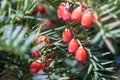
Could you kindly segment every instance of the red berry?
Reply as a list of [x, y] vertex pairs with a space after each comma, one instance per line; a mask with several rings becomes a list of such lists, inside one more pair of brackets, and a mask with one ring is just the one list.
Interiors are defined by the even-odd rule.
[[32, 15], [36, 15], [38, 12], [42, 14], [44, 14], [46, 11], [45, 6], [42, 4], [38, 4], [35, 8], [32, 14]]
[[82, 15], [81, 24], [83, 26], [87, 28], [91, 27], [93, 19], [94, 21], [95, 19], [95, 18], [92, 12], [88, 11], [90, 12], [86, 12], [86, 13]]
[[38, 7], [38, 11], [42, 14], [44, 14], [46, 11], [46, 9], [44, 5], [42, 4], [38, 4], [37, 7]]
[[40, 35], [42, 36], [39, 36], [36, 42], [38, 44], [44, 41], [45, 40], [45, 36], [44, 35]]
[[41, 68], [45, 68], [46, 66], [46, 64], [42, 62], [41, 64]]
[[63, 15], [63, 20], [66, 21], [70, 21], [71, 19], [71, 11], [70, 10], [66, 8], [65, 10], [64, 8]]
[[33, 58], [34, 57], [40, 57], [40, 54], [38, 52], [34, 51], [32, 53]]
[[68, 51], [71, 53], [75, 53], [78, 48], [79, 44], [78, 46], [78, 41], [74, 39], [73, 39], [69, 42], [68, 47]]
[[69, 28], [65, 28], [65, 29], [62, 34], [62, 40], [65, 42], [70, 42], [70, 41], [72, 38], [72, 32]]
[[71, 16], [72, 10], [71, 12], [70, 7], [68, 3], [63, 3], [65, 2], [61, 3], [58, 7], [57, 12], [58, 18], [62, 18], [64, 21], [68, 21], [71, 20]]
[[76, 61], [80, 62], [84, 62], [86, 60], [86, 56], [87, 52], [86, 52], [85, 48], [81, 47], [80, 46], [76, 52]]
[[82, 17], [82, 6], [79, 6], [73, 10], [71, 17], [72, 20], [76, 22], [80, 22]]
[[63, 15], [63, 11], [64, 9], [66, 4], [63, 2], [58, 6], [57, 10], [57, 14], [58, 18], [62, 18], [63, 17], [62, 13]]
[[40, 35], [42, 36], [39, 36], [36, 42], [38, 44], [42, 42], [43, 44], [48, 45], [50, 42], [50, 40], [48, 36]]
[[42, 67], [42, 61], [40, 60], [35, 60], [37, 61], [33, 61], [29, 68], [29, 71], [34, 74], [38, 72]]

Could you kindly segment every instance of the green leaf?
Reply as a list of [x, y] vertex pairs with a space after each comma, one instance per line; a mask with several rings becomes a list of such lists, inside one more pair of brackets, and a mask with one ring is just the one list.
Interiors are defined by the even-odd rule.
[[114, 29], [115, 28], [119, 27], [120, 23], [119, 19], [118, 21], [113, 22], [105, 25], [105, 27], [106, 27], [110, 30]]
[[93, 39], [91, 43], [93, 44], [97, 43], [100, 39], [101, 38], [101, 34], [102, 33], [98, 32]]
[[116, 52], [113, 46], [109, 40], [107, 39], [105, 39], [105, 42], [109, 50], [113, 53], [115, 53]]
[[[1, 37], [0, 38], [0, 45], [2, 48], [4, 50], [8, 52], [10, 52], [14, 54], [19, 55], [30, 51], [31, 47], [30, 46], [35, 39], [36, 33], [32, 33], [32, 32], [28, 35], [26, 35], [27, 28], [24, 27], [24, 29], [22, 26], [12, 25], [7, 25], [3, 26], [3, 33]], [[39, 46], [38, 48], [40, 48]]]

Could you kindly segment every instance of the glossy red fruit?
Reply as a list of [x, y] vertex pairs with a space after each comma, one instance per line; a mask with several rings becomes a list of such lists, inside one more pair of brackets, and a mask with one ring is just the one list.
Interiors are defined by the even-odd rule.
[[78, 46], [78, 41], [75, 39], [73, 39], [69, 42], [68, 47], [68, 51], [71, 53], [75, 53], [78, 48], [79, 44]]
[[43, 4], [39, 4], [37, 5], [38, 11], [42, 14], [44, 14], [46, 11], [46, 9], [44, 5]]
[[68, 21], [71, 20], [71, 16], [72, 10], [71, 11], [70, 7], [68, 3], [63, 3], [65, 2], [62, 3], [58, 6], [57, 13], [58, 18], [62, 18], [64, 21]]
[[32, 55], [34, 57], [38, 57], [36, 58], [40, 57], [40, 54], [38, 52], [34, 51], [33, 50]]
[[63, 2], [58, 6], [57, 11], [57, 15], [59, 19], [63, 17], [63, 11], [65, 7], [66, 3]]
[[42, 67], [42, 61], [40, 60], [35, 60], [37, 61], [33, 61], [29, 68], [29, 71], [34, 74], [38, 72]]
[[74, 9], [71, 16], [71, 20], [73, 20], [75, 22], [80, 22], [82, 17], [82, 6], [78, 6], [78, 7]]
[[36, 42], [37, 44], [42, 43], [46, 45], [49, 45], [50, 44], [50, 40], [48, 36], [40, 35], [42, 36], [39, 36]]
[[41, 68], [45, 68], [46, 67], [46, 63], [41, 62], [43, 63], [41, 63]]
[[44, 41], [46, 37], [47, 36], [42, 35], [40, 36], [39, 36], [36, 42], [38, 44]]
[[71, 19], [71, 14], [72, 12], [67, 9], [66, 8], [63, 12], [63, 20], [66, 21], [70, 21]]
[[69, 28], [65, 28], [65, 29], [62, 34], [62, 40], [65, 42], [70, 42], [72, 38], [72, 32]]
[[92, 12], [89, 11], [85, 13], [82, 15], [81, 21], [81, 25], [87, 28], [91, 27], [93, 19], [94, 21], [95, 19], [95, 18]]
[[42, 14], [44, 14], [46, 11], [46, 9], [44, 5], [42, 4], [38, 4], [35, 8], [32, 14], [32, 15], [36, 15], [38, 12]]
[[87, 53], [84, 47], [79, 47], [77, 51], [76, 52], [76, 56], [75, 54], [76, 58], [76, 61], [81, 62], [87, 61], [86, 60]]

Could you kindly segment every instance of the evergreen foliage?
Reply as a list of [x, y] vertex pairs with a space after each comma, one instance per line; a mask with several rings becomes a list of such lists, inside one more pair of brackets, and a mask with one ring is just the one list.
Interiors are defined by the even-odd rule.
[[[50, 61], [49, 66], [44, 68], [48, 71], [44, 74], [42, 75], [48, 75], [48, 78], [44, 80], [116, 80], [118, 76], [120, 76], [118, 72], [119, 68], [119, 59], [116, 59], [117, 55], [118, 57], [120, 53], [119, 44], [120, 46], [120, 18], [119, 20], [120, 12], [120, 0], [1, 0], [0, 3], [0, 80], [30, 80], [33, 75], [29, 71], [29, 67], [32, 62], [36, 60], [42, 60], [46, 65], [47, 63], [46, 57], [52, 57]], [[66, 22], [62, 20], [57, 18], [57, 8], [61, 2], [69, 2], [73, 9], [79, 5], [76, 3], [80, 2], [82, 4], [86, 4], [90, 7], [89, 8], [93, 13], [96, 19], [96, 23], [93, 24], [90, 28], [86, 28], [84, 27], [79, 23], [71, 21]], [[77, 62], [75, 59], [75, 55], [72, 54], [68, 52], [67, 47], [68, 43], [66, 43], [62, 41], [62, 34], [63, 30], [67, 27], [68, 27], [72, 30], [73, 36], [73, 38], [76, 38], [80, 46], [84, 46], [87, 52], [87, 60], [84, 62]], [[44, 4], [46, 9], [46, 13], [44, 14], [37, 13], [36, 15], [32, 15], [35, 8], [38, 3]], [[37, 44], [36, 42], [39, 36], [44, 35], [50, 37], [50, 43], [47, 45], [41, 43]], [[33, 57], [31, 53], [33, 52], [31, 51], [37, 51], [41, 56], [37, 58]], [[39, 75], [41, 74], [36, 74]]]

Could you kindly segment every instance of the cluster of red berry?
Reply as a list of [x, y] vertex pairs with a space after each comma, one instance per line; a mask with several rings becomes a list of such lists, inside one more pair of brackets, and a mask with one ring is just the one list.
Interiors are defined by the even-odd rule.
[[87, 28], [89, 28], [92, 24], [92, 23], [96, 21], [96, 20], [93, 14], [87, 6], [81, 5], [80, 5], [73, 10], [71, 9], [69, 3], [62, 2], [58, 7], [57, 12], [58, 17], [60, 20], [60, 18], [64, 20], [65, 21], [71, 21], [71, 20], [75, 22], [81, 22], [81, 25]]
[[[40, 69], [44, 70], [42, 71], [46, 73], [48, 71], [46, 69], [49, 65], [53, 57], [54, 56], [50, 56], [50, 55], [45, 57], [45, 59], [41, 59], [41, 54], [40, 56], [39, 52], [35, 51], [32, 51], [32, 56], [38, 59], [36, 59], [36, 60], [32, 62], [29, 68], [29, 71], [34, 74], [35, 74], [36, 72], [37, 74]], [[42, 36], [39, 36], [36, 42], [36, 44], [42, 43], [44, 45], [49, 45], [50, 41], [48, 36], [40, 35]]]
[[44, 58], [46, 59], [39, 59], [41, 56], [38, 52], [32, 52], [32, 56], [38, 58], [38, 59], [37, 59], [30, 64], [29, 71], [34, 74], [38, 73], [40, 69], [44, 70], [42, 71], [46, 73], [47, 72], [46, 68], [50, 65], [51, 59], [52, 61], [53, 56], [48, 56]]
[[65, 29], [62, 34], [62, 39], [63, 41], [68, 43], [68, 51], [73, 54], [75, 54], [76, 60], [76, 61], [80, 62], [84, 62], [85, 61], [87, 56], [87, 52], [84, 47], [79, 46], [81, 47], [79, 47], [78, 41], [74, 38], [72, 40], [72, 32], [69, 28], [65, 28]]

